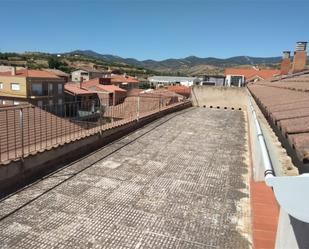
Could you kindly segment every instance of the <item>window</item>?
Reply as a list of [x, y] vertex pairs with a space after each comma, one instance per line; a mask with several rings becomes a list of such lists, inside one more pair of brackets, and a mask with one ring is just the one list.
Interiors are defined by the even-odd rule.
[[20, 89], [20, 84], [18, 83], [11, 83], [11, 90], [14, 91], [19, 91]]
[[18, 105], [21, 104], [17, 101], [13, 101], [13, 105]]
[[3, 83], [0, 83], [0, 89], [3, 89]]
[[58, 94], [62, 94], [63, 92], [63, 85], [62, 84], [58, 84]]
[[58, 105], [62, 105], [63, 102], [62, 98], [59, 98], [58, 101]]
[[53, 105], [53, 100], [49, 100], [49, 105]]
[[234, 86], [241, 86], [242, 82], [242, 76], [232, 76], [231, 79], [231, 85]]
[[52, 95], [53, 93], [53, 85], [54, 84], [50, 83], [48, 85], [48, 95]]
[[33, 83], [31, 86], [32, 92], [31, 94], [33, 95], [42, 96], [42, 91], [43, 93], [42, 88], [42, 84], [40, 83]]

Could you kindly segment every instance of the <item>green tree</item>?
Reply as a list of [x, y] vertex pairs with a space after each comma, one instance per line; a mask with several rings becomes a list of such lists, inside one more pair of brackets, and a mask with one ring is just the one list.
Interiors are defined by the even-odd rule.
[[57, 59], [53, 57], [50, 57], [48, 60], [48, 62], [49, 68], [53, 69], [57, 69], [61, 66], [61, 62]]

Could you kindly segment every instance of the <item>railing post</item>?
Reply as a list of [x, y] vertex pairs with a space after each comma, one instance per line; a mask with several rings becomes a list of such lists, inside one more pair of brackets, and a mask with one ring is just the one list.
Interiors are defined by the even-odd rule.
[[21, 157], [22, 161], [24, 157], [24, 132], [23, 127], [24, 129], [23, 124], [23, 108], [20, 108], [19, 117], [20, 115], [20, 120], [18, 121], [20, 121], [21, 137], [21, 149], [22, 153]]
[[140, 96], [138, 96], [137, 99], [137, 121], [139, 121], [140, 109]]

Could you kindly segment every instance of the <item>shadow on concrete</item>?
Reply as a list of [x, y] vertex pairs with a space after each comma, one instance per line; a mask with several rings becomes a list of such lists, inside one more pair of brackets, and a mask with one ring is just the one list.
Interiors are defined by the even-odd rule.
[[298, 246], [299, 249], [308, 249], [309, 247], [309, 223], [306, 223], [299, 220], [289, 215], [291, 224], [292, 225], [295, 236]]

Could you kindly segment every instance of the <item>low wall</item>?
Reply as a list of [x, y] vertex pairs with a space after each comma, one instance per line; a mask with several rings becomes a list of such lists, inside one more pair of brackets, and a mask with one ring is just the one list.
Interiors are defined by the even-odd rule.
[[239, 109], [240, 108], [245, 109], [247, 105], [247, 100], [248, 98], [246, 92], [246, 88], [242, 87], [243, 88], [235, 87], [226, 87], [204, 86], [193, 86], [191, 95], [192, 97], [192, 101], [194, 106], [200, 106], [200, 107], [204, 106], [209, 107], [211, 106], [215, 108], [219, 107], [224, 109], [224, 107], [229, 108]]
[[139, 121], [135, 120], [131, 122], [118, 127], [112, 128], [101, 133], [97, 133], [73, 142], [66, 144], [60, 145], [56, 148], [29, 156], [24, 159], [24, 161], [14, 161], [6, 165], [0, 165], [0, 197], [5, 195], [29, 183], [35, 179], [44, 175], [56, 169], [69, 162], [77, 159], [133, 131], [163, 116], [173, 112], [179, 111], [192, 106], [192, 102], [187, 102], [182, 104], [145, 117], [140, 118]]

